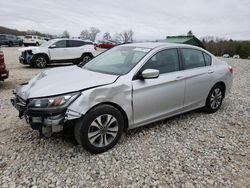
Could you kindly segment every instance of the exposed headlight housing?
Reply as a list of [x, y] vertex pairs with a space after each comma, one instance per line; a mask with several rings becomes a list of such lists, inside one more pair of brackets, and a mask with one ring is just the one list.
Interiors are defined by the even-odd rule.
[[28, 104], [28, 108], [30, 109], [37, 110], [42, 110], [59, 109], [67, 107], [70, 103], [74, 101], [80, 94], [80, 92], [76, 92], [78, 93], [73, 93], [57, 96], [50, 97], [44, 98], [31, 99]]

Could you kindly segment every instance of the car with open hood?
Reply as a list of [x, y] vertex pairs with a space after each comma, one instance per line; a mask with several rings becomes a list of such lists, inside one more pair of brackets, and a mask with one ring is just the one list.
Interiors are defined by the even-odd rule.
[[95, 153], [100, 153], [106, 151], [114, 146], [118, 141], [124, 131], [141, 126], [198, 108], [202, 108], [209, 113], [213, 113], [217, 111], [222, 104], [224, 98], [231, 88], [233, 77], [233, 69], [225, 62], [223, 62], [205, 50], [200, 48], [188, 45], [163, 43], [134, 43], [115, 47], [101, 54], [83, 66], [62, 67], [43, 71], [28, 82], [15, 90], [12, 103], [19, 112], [19, 116], [25, 118], [32, 128], [39, 131], [41, 135], [50, 136], [54, 133], [62, 131], [67, 126], [72, 126], [77, 142], [90, 152]]
[[68, 39], [61, 38], [57, 39], [53, 39], [46, 42], [39, 46], [35, 47], [28, 47], [20, 48], [21, 54], [19, 58], [19, 62], [23, 64], [26, 64], [36, 68], [45, 68], [48, 64], [57, 63], [67, 63], [71, 62], [75, 64], [83, 63], [85, 64], [86, 63], [98, 54], [94, 45], [92, 42], [90, 42], [78, 39]]

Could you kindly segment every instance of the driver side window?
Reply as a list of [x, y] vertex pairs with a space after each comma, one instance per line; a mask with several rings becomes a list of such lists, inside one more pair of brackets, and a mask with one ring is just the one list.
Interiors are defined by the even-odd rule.
[[58, 41], [53, 44], [57, 47], [54, 48], [66, 48], [66, 40], [60, 40], [62, 41]]
[[146, 69], [156, 69], [160, 71], [160, 74], [172, 72], [179, 71], [179, 61], [177, 49], [166, 49], [168, 50], [164, 50], [157, 53], [149, 59], [147, 63], [143, 66], [142, 71]]

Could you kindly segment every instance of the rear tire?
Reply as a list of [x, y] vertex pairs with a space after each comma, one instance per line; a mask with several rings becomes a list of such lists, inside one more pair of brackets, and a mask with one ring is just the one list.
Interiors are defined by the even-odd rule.
[[32, 65], [31, 64], [32, 67], [41, 68], [45, 68], [46, 67], [48, 62], [48, 58], [46, 56], [42, 55], [37, 55], [34, 59]]
[[81, 59], [78, 65], [82, 67], [83, 66], [90, 61], [93, 57], [92, 56], [88, 54], [83, 54], [85, 55], [82, 55]]
[[119, 110], [112, 106], [108, 105], [102, 105], [95, 107], [88, 112], [84, 117], [78, 120], [75, 127], [74, 134], [76, 139], [78, 143], [88, 151], [95, 154], [104, 152], [110, 149], [115, 145], [116, 145], [120, 138], [124, 130], [124, 119], [122, 115]]
[[220, 84], [216, 84], [210, 91], [208, 96], [206, 100], [206, 106], [204, 107], [204, 111], [208, 113], [216, 113], [214, 112], [218, 111], [222, 104], [225, 93], [223, 86]]

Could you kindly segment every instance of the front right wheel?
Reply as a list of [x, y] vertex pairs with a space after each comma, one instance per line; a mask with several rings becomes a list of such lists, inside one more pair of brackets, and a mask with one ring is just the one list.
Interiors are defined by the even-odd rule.
[[102, 105], [95, 107], [89, 111], [86, 115], [77, 122], [75, 128], [74, 132], [77, 142], [81, 145], [88, 151], [92, 153], [101, 153], [106, 151], [113, 147], [119, 140], [123, 132], [124, 128], [124, 119], [122, 115], [119, 110], [114, 107], [110, 105]]

